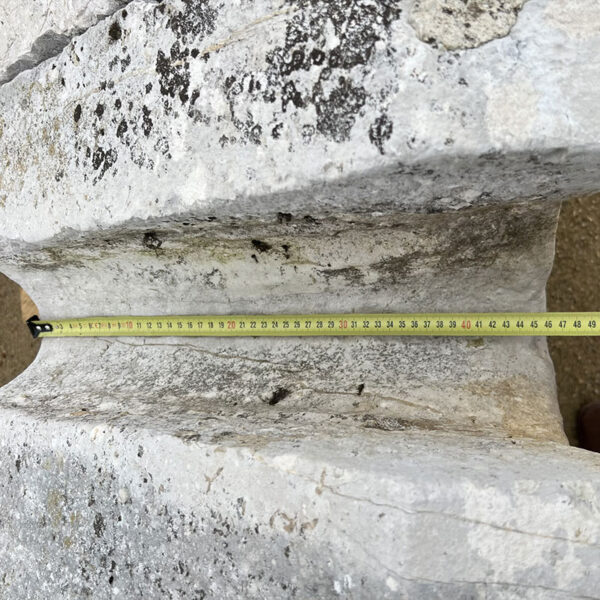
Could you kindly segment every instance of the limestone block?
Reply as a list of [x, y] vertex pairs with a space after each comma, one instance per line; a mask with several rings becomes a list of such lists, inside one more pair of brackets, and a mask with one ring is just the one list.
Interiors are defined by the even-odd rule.
[[[410, 3], [376, 2], [174, 0], [157, 4], [134, 2], [76, 38], [56, 57], [0, 87], [0, 266], [29, 292], [44, 317], [103, 314], [469, 310], [543, 310], [559, 199], [599, 188], [595, 73], [600, 39], [557, 0], [530, 0], [485, 43], [459, 53], [420, 39]], [[0, 453], [10, 471], [0, 483], [0, 579], [10, 597], [90, 597], [253, 598], [546, 598], [593, 597], [598, 588], [600, 472], [597, 458], [566, 447], [556, 403], [553, 371], [544, 339], [97, 339], [44, 340], [38, 358], [24, 374], [0, 390]]]
[[43, 404], [35, 418], [4, 409], [0, 445], [4, 476], [0, 482], [2, 590], [10, 598], [223, 598], [402, 598], [458, 600], [466, 597], [500, 599], [555, 600], [596, 597], [600, 580], [599, 457], [580, 450], [522, 441], [511, 443], [429, 432], [353, 431], [336, 427], [300, 432], [290, 427], [275, 425], [270, 433], [223, 431], [218, 435], [207, 420], [174, 436], [165, 432], [159, 416], [139, 429], [126, 418], [115, 415], [107, 421], [83, 414], [75, 403], [70, 414], [59, 420], [44, 418]]
[[111, 14], [126, 4], [128, 0], [4, 0], [0, 6], [0, 83], [10, 80], [22, 71], [34, 67], [44, 60], [60, 53], [73, 37], [83, 32], [102, 18]]
[[114, 226], [132, 219], [191, 213], [206, 216], [224, 212], [241, 217], [301, 212], [316, 217], [327, 211], [449, 210], [478, 204], [541, 197], [558, 198], [599, 189], [596, 156], [600, 134], [595, 79], [599, 71], [599, 35], [588, 34], [597, 10], [584, 19], [569, 19], [560, 0], [528, 0], [509, 34], [464, 52], [449, 52], [420, 41], [401, 2], [333, 2], [300, 0], [215, 3], [176, 0], [159, 4], [136, 2], [85, 32], [52, 61], [3, 86], [0, 95], [1, 216], [4, 237], [34, 241], [48, 239], [66, 228], [78, 230]]

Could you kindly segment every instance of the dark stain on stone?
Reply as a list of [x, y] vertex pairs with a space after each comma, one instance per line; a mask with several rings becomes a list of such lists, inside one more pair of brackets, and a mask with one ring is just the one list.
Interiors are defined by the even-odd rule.
[[118, 41], [122, 36], [122, 30], [120, 25], [118, 21], [114, 21], [111, 25], [108, 32], [109, 38], [113, 41]]
[[121, 101], [118, 97], [115, 101], [114, 105], [116, 109], [120, 109], [122, 105], [122, 103]]
[[385, 154], [384, 147], [384, 143], [391, 138], [393, 130], [393, 123], [386, 114], [383, 114], [373, 122], [369, 130], [369, 138], [372, 144], [376, 146], [381, 154]]
[[108, 169], [116, 163], [119, 154], [113, 149], [104, 150], [102, 147], [98, 147], [94, 152], [92, 158], [92, 165], [93, 169], [100, 172], [94, 182], [100, 181]]
[[410, 276], [420, 259], [425, 258], [425, 253], [417, 252], [410, 252], [401, 256], [393, 256], [387, 257], [371, 265], [371, 268], [379, 274], [379, 278], [382, 282], [387, 280], [391, 283], [396, 283]]
[[82, 108], [80, 104], [77, 104], [77, 105], [74, 110], [74, 120], [76, 123], [80, 120], [82, 112]]
[[191, 50], [191, 55], [193, 59], [197, 58], [199, 54], [199, 50], [196, 48], [195, 48]]
[[362, 383], [358, 385], [357, 390], [357, 395], [360, 396], [361, 396], [365, 388], [365, 384], [363, 383]]
[[280, 138], [281, 134], [281, 130], [283, 129], [283, 123], [279, 123], [273, 127], [272, 130], [271, 134], [274, 139], [276, 139]]
[[103, 104], [99, 103], [98, 103], [94, 112], [99, 119], [102, 118], [105, 109]]
[[147, 248], [157, 250], [161, 248], [163, 242], [159, 239], [155, 231], [145, 232], [143, 239], [143, 245]]
[[272, 246], [269, 244], [263, 241], [255, 239], [254, 238], [251, 242], [254, 248], [260, 252], [262, 253], [271, 250]]
[[289, 249], [290, 251], [290, 247], [288, 244], [284, 244], [281, 246], [283, 250], [285, 258], [288, 259], [290, 258], [290, 254]]
[[400, 431], [405, 429], [411, 425], [406, 419], [403, 419], [394, 417], [366, 414], [361, 417], [365, 428], [378, 429], [384, 431]]
[[210, 0], [182, 0], [184, 8], [173, 15], [168, 20], [167, 27], [171, 29], [177, 38], [181, 39], [186, 43], [190, 43], [194, 40], [201, 39], [210, 34], [214, 31], [217, 14], [216, 10], [212, 7]]
[[342, 142], [348, 139], [358, 113], [365, 104], [367, 96], [365, 89], [361, 86], [356, 86], [350, 78], [340, 77], [337, 86], [325, 97], [322, 86], [315, 86], [313, 93], [313, 100], [315, 104], [317, 115], [317, 130], [326, 137], [337, 142]]
[[292, 214], [290, 213], [278, 212], [277, 215], [277, 221], [279, 224], [290, 223], [292, 219]]
[[320, 273], [328, 280], [331, 278], [343, 278], [350, 284], [359, 284], [364, 278], [364, 274], [360, 269], [354, 266], [345, 267], [334, 269], [330, 268], [321, 270]]
[[[368, 5], [362, 0], [335, 1], [313, 0], [301, 0], [300, 5], [310, 9], [297, 11], [287, 22], [285, 43], [266, 54], [268, 87], [263, 94], [264, 102], [273, 102], [279, 96], [284, 113], [293, 105], [297, 110], [313, 103], [317, 114], [316, 130], [327, 138], [338, 142], [347, 140], [359, 113], [366, 103], [369, 94], [365, 88], [354, 83], [348, 72], [356, 67], [364, 67], [366, 72], [374, 54], [376, 42], [389, 35], [392, 22], [398, 19], [401, 13], [399, 0], [384, 0]], [[319, 69], [313, 83], [308, 85], [302, 84], [297, 72]], [[337, 40], [336, 46], [327, 50], [328, 28], [333, 27]], [[337, 85], [331, 86], [328, 82], [337, 74]]]
[[128, 54], [125, 58], [121, 59], [120, 64], [121, 62], [121, 72], [123, 73], [128, 68], [131, 63], [131, 55]]
[[96, 513], [93, 525], [94, 531], [97, 537], [102, 537], [106, 527], [104, 519], [101, 513]]
[[17, 470], [17, 472], [20, 472], [21, 468], [21, 459], [19, 458], [17, 458], [15, 462], [15, 466]]
[[122, 119], [117, 128], [116, 133], [117, 137], [121, 138], [127, 131], [128, 129], [128, 125], [126, 120]]
[[153, 127], [153, 122], [150, 117], [151, 111], [145, 104], [142, 108], [143, 116], [142, 129], [145, 136], [148, 137]]
[[182, 48], [178, 40], [172, 45], [168, 57], [162, 50], [158, 50], [156, 62], [156, 71], [159, 76], [159, 81], [161, 94], [168, 97], [173, 98], [177, 95], [183, 104], [187, 101], [190, 82], [189, 60], [187, 60], [189, 53], [188, 48]]
[[259, 262], [257, 257], [256, 254], [252, 254], [251, 257], [257, 264]]
[[145, 89], [146, 94], [150, 93], [151, 89], [152, 91], [153, 84], [150, 82], [146, 84]]
[[273, 393], [271, 397], [268, 401], [268, 404], [272, 406], [277, 404], [284, 399], [290, 395], [290, 390], [283, 388], [277, 388]]

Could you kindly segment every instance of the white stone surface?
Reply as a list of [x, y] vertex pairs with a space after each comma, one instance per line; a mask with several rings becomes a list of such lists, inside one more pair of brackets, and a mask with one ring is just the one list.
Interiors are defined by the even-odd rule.
[[[598, 36], [559, 0], [528, 0], [506, 36], [457, 53], [420, 40], [403, 2], [245, 1], [222, 2], [174, 0], [156, 5], [138, 1], [74, 39], [60, 55], [0, 87], [0, 265], [33, 296], [43, 317], [102, 314], [463, 310], [544, 310], [544, 285], [551, 264], [558, 199], [599, 189], [597, 96]], [[8, 473], [0, 483], [0, 581], [10, 598], [46, 597], [297, 598], [593, 598], [599, 587], [600, 464], [594, 456], [565, 447], [556, 404], [553, 374], [544, 339], [165, 340], [46, 340], [34, 365], [0, 392], [0, 452]]]
[[22, 71], [34, 67], [44, 60], [59, 54], [72, 38], [125, 5], [128, 0], [3, 0], [0, 6], [0, 83], [10, 80]]
[[[548, 600], [597, 597], [600, 555], [600, 457], [580, 450], [521, 441], [512, 443], [427, 432], [397, 433], [340, 429], [299, 431], [280, 426], [268, 432], [215, 434], [210, 421], [201, 422], [192, 430], [166, 434], [159, 419], [140, 430], [120, 415], [105, 421], [82, 413], [76, 405], [62, 420], [45, 420], [40, 406], [37, 418], [3, 410], [0, 441], [4, 477], [1, 482], [0, 564], [3, 593], [12, 598], [47, 597], [104, 599], [119, 596], [130, 598], [399, 598], [459, 600], [465, 598]], [[131, 497], [122, 502], [123, 488]]]
[[[327, 210], [446, 210], [477, 204], [543, 196], [558, 198], [599, 189], [596, 161], [600, 126], [597, 110], [600, 35], [588, 35], [593, 12], [584, 19], [566, 19], [564, 3], [557, 0], [526, 1], [509, 35], [464, 52], [447, 52], [419, 40], [399, 2], [381, 2], [369, 11], [361, 2], [342, 3], [275, 1], [186, 4], [180, 0], [159, 5], [133, 1], [125, 18], [119, 13], [88, 30], [51, 62], [21, 76], [0, 89], [0, 142], [1, 178], [0, 213], [5, 237], [41, 242], [66, 229], [87, 230], [117, 225], [133, 218], [163, 217], [187, 212], [244, 216], [302, 211], [315, 216]], [[337, 184], [325, 191], [319, 187], [326, 183]]]
[[493, 40], [507, 35], [516, 22], [519, 12], [526, 0], [414, 0], [410, 15], [410, 22], [415, 28], [420, 39], [428, 44], [439, 45], [448, 50], [473, 48]]

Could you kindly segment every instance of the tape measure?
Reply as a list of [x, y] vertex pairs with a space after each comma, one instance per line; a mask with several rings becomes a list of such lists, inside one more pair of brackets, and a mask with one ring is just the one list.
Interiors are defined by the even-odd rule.
[[224, 315], [136, 316], [92, 317], [43, 321], [36, 316], [26, 322], [34, 338], [66, 337], [166, 336], [217, 337], [264, 336], [268, 337], [303, 336], [593, 336], [600, 335], [600, 312], [579, 312], [575, 313], [440, 313], [308, 314]]

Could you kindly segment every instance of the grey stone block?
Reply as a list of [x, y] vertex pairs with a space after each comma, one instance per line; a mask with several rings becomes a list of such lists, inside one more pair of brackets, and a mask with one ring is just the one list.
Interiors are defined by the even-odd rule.
[[[455, 53], [424, 39], [415, 18], [454, 39], [455, 29], [428, 13], [427, 3], [285, 1], [230, 2], [175, 0], [158, 4], [136, 2], [77, 37], [57, 56], [0, 87], [0, 267], [30, 293], [45, 318], [99, 314], [473, 310], [543, 310], [559, 200], [599, 189], [595, 75], [600, 41], [591, 24], [599, 15], [591, 9], [585, 22], [559, 0], [528, 0], [519, 12], [490, 24], [492, 12], [479, 15], [473, 48]], [[44, 597], [299, 598], [593, 598], [598, 588], [600, 481], [599, 459], [564, 445], [551, 362], [543, 339], [192, 339], [46, 340], [32, 367], [0, 391], [0, 451], [8, 471], [0, 484], [0, 580], [10, 598]]]

